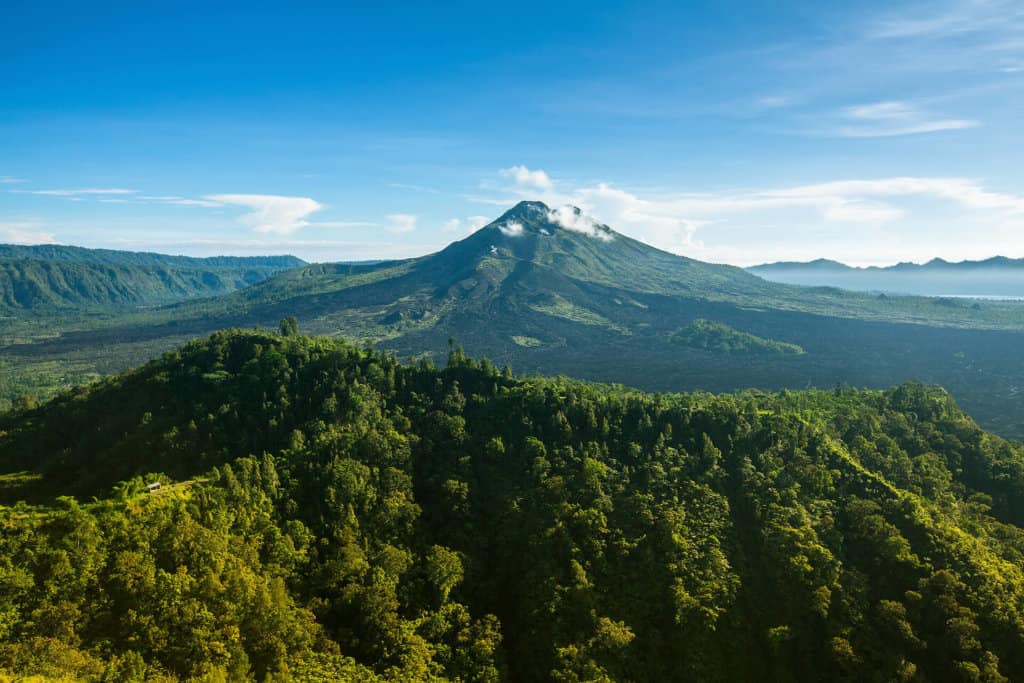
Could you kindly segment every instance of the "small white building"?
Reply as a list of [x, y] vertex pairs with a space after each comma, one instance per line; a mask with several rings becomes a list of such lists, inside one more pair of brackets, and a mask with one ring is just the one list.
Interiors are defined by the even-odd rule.
[[151, 493], [156, 491], [161, 488], [161, 483], [158, 481], [147, 484], [146, 489], [147, 493]]

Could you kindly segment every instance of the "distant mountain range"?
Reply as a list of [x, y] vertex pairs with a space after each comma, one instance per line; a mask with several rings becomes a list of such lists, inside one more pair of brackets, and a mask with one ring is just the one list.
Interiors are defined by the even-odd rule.
[[902, 263], [886, 267], [852, 267], [836, 261], [823, 259], [807, 262], [779, 262], [750, 267], [748, 271], [770, 281], [805, 286], [829, 286], [858, 291], [886, 292], [932, 296], [1024, 297], [1024, 260], [997, 256], [986, 260], [976, 261], [948, 262], [942, 259], [934, 259], [924, 264]]
[[140, 364], [189, 339], [228, 327], [276, 329], [279, 319], [294, 315], [303, 331], [350, 338], [400, 355], [444, 361], [452, 337], [468, 351], [521, 371], [556, 373], [656, 390], [730, 390], [740, 388], [831, 387], [839, 383], [882, 388], [912, 378], [942, 384], [986, 426], [1012, 436], [1024, 436], [1024, 363], [1018, 351], [1024, 341], [1024, 305], [1012, 302], [958, 300], [869, 294], [824, 287], [810, 288], [770, 282], [741, 268], [706, 263], [662, 251], [627, 237], [571, 208], [554, 210], [538, 202], [522, 202], [465, 239], [424, 257], [371, 264], [311, 264], [290, 268], [242, 289], [140, 311], [121, 310], [78, 319], [67, 306], [55, 316], [39, 312], [0, 321], [0, 366], [7, 365], [8, 389], [0, 376], [0, 397], [53, 389], [37, 378], [50, 376], [63, 383]]
[[0, 244], [0, 308], [12, 311], [51, 307], [132, 307], [161, 305], [198, 297], [227, 293], [256, 283], [276, 273], [303, 265], [304, 261], [292, 256], [199, 258], [54, 245], [26, 246]]

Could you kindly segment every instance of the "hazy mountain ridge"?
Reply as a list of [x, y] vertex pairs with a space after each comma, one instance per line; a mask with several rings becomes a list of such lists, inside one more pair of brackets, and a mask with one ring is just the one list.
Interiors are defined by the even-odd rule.
[[827, 258], [806, 262], [778, 262], [749, 267], [748, 271], [773, 282], [810, 286], [831, 286], [860, 291], [882, 291], [927, 296], [967, 296], [1024, 297], [1024, 260], [997, 256], [983, 260], [952, 262], [937, 258], [922, 264], [904, 262], [889, 266], [854, 267]]

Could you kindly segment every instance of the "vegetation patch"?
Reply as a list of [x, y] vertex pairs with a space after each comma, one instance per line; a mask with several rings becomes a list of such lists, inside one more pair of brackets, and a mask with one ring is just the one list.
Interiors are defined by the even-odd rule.
[[62, 391], [78, 385], [88, 384], [99, 379], [100, 375], [87, 364], [80, 361], [41, 360], [28, 363], [16, 363], [4, 358], [0, 358], [0, 412], [16, 407], [32, 407], [38, 400], [52, 397]]
[[740, 355], [799, 355], [805, 353], [803, 348], [795, 344], [764, 338], [745, 332], [737, 330], [723, 323], [704, 319], [698, 319], [689, 325], [678, 330], [670, 337], [674, 343], [692, 348], [718, 353]]
[[544, 300], [530, 304], [531, 308], [538, 312], [587, 325], [602, 327], [615, 330], [624, 335], [630, 335], [629, 328], [617, 324], [605, 317], [591, 310], [575, 304], [561, 296], [557, 294], [549, 294]]
[[544, 344], [541, 340], [534, 337], [518, 335], [515, 335], [511, 337], [514, 343], [521, 347], [532, 348], [541, 346]]

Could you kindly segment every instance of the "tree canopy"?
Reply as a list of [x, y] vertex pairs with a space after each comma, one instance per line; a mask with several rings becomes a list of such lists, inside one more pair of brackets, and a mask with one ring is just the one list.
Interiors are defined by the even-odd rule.
[[1024, 447], [981, 431], [941, 389], [909, 383], [884, 392], [848, 390], [733, 394], [651, 394], [557, 378], [518, 378], [453, 346], [444, 369], [324, 338], [226, 330], [136, 370], [0, 416], [0, 657], [0, 673], [97, 680], [350, 680], [763, 681], [1020, 680], [1024, 676]]

